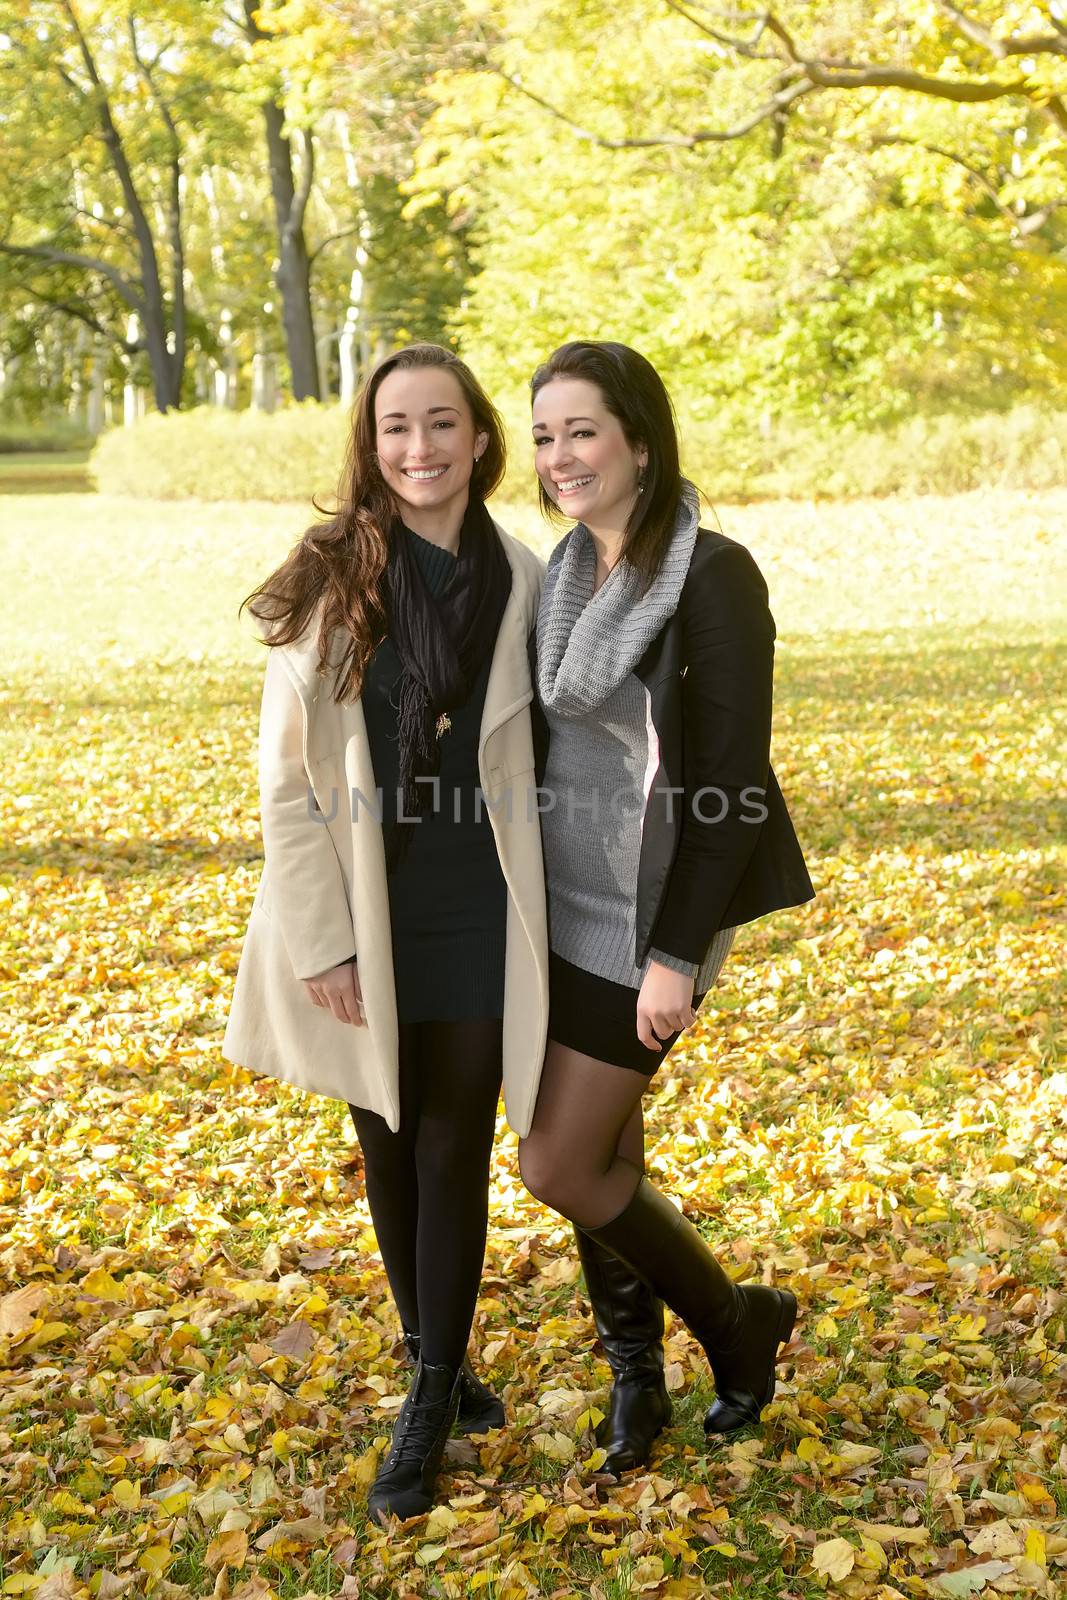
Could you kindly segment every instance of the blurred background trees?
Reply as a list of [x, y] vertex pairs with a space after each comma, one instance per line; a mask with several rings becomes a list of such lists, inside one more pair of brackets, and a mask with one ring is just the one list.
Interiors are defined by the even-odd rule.
[[4, 411], [29, 416], [62, 410], [91, 426], [199, 404], [270, 409], [286, 400], [349, 400], [365, 365], [396, 342], [425, 337], [459, 344], [518, 426], [531, 366], [564, 337], [618, 337], [639, 346], [668, 376], [686, 422], [735, 439], [767, 437], [792, 424], [881, 429], [917, 416], [981, 416], [1027, 406], [1063, 407], [1067, 380], [1067, 29], [1063, 3], [784, 3], [768, 13], [672, 0], [476, 0], [460, 6], [425, 0], [0, 0], [0, 352]]

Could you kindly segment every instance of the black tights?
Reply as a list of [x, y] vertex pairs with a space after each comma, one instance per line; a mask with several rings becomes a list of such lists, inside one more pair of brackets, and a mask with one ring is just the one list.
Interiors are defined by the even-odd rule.
[[399, 1130], [392, 1134], [381, 1115], [349, 1105], [363, 1153], [367, 1199], [391, 1290], [405, 1330], [420, 1334], [422, 1358], [428, 1363], [459, 1366], [466, 1352], [484, 1260], [488, 1210], [489, 1166], [502, 1073], [502, 1022], [498, 1020], [406, 1023], [399, 1030]]

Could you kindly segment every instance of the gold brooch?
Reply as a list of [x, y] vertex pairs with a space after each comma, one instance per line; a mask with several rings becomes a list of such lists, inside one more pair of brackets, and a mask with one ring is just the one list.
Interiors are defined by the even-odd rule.
[[447, 713], [443, 713], [438, 716], [436, 727], [436, 736], [439, 740], [444, 733], [450, 730], [452, 725], [449, 717]]

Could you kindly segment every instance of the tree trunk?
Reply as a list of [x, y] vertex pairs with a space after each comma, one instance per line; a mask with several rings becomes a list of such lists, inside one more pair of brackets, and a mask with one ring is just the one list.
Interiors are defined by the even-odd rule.
[[[310, 291], [310, 268], [303, 224], [313, 173], [314, 150], [310, 133], [305, 132], [303, 158], [299, 189], [294, 182], [291, 143], [283, 134], [284, 108], [272, 95], [262, 102], [278, 245], [278, 266], [275, 278], [282, 304], [282, 317], [294, 399], [321, 399]], [[270, 38], [260, 28], [255, 17], [260, 0], [243, 0], [246, 36], [253, 43]]]
[[[291, 372], [294, 399], [320, 398], [320, 391], [310, 290], [310, 268], [303, 226], [304, 201], [295, 190], [290, 143], [282, 134], [284, 115], [281, 107], [273, 100], [263, 103], [270, 172], [278, 241], [278, 265], [276, 281], [282, 304], [282, 318]], [[310, 141], [308, 137], [306, 160], [310, 161]], [[309, 178], [304, 179], [302, 190], [309, 185]]]
[[[149, 217], [136, 186], [126, 147], [112, 114], [109, 97], [86, 36], [70, 0], [63, 0], [63, 7], [92, 87], [92, 96], [81, 90], [84, 102], [94, 101], [104, 145], [123, 193], [137, 247], [140, 270], [139, 294], [136, 309], [144, 330], [144, 343], [149, 359], [157, 408], [163, 413], [179, 405], [184, 361], [184, 299], [180, 199], [180, 147], [172, 120], [160, 101], [173, 143], [170, 229], [172, 246], [177, 249], [174, 301], [177, 313], [174, 350], [168, 348], [169, 325], [155, 242]], [[55, 252], [39, 252], [58, 258]], [[136, 37], [131, 35], [136, 56]], [[71, 80], [59, 69], [68, 85]]]

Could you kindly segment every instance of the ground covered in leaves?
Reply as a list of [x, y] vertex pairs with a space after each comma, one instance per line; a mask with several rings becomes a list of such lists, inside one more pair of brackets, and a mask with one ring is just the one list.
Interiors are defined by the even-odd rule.
[[472, 1349], [477, 1367], [506, 1400], [508, 1429], [451, 1447], [435, 1511], [388, 1534], [365, 1523], [365, 1492], [408, 1380], [345, 1108], [230, 1067], [217, 1051], [260, 862], [254, 750], [262, 658], [233, 619], [237, 602], [301, 528], [300, 512], [24, 496], [4, 524], [3, 834], [0, 840], [0, 1108], [0, 1594], [55, 1600], [143, 1595], [292, 1600], [305, 1595], [535, 1596], [909, 1597], [1063, 1593], [1067, 1585], [1067, 1077], [1053, 1029], [1063, 960], [1055, 699], [1066, 665], [1052, 554], [1067, 522], [1067, 495], [992, 495], [844, 507], [750, 507], [725, 519], [767, 572], [779, 634], [774, 760], [820, 893], [813, 904], [745, 928], [686, 1048], [671, 1056], [647, 1103], [649, 1166], [738, 1275], [791, 1286], [802, 1314], [762, 1427], [709, 1446], [699, 1424], [711, 1390], [701, 1353], [678, 1322], [666, 1339], [675, 1417], [649, 1470], [617, 1486], [602, 1480], [592, 1432], [608, 1388], [565, 1227], [523, 1192], [507, 1126], [496, 1143], [490, 1242]]

